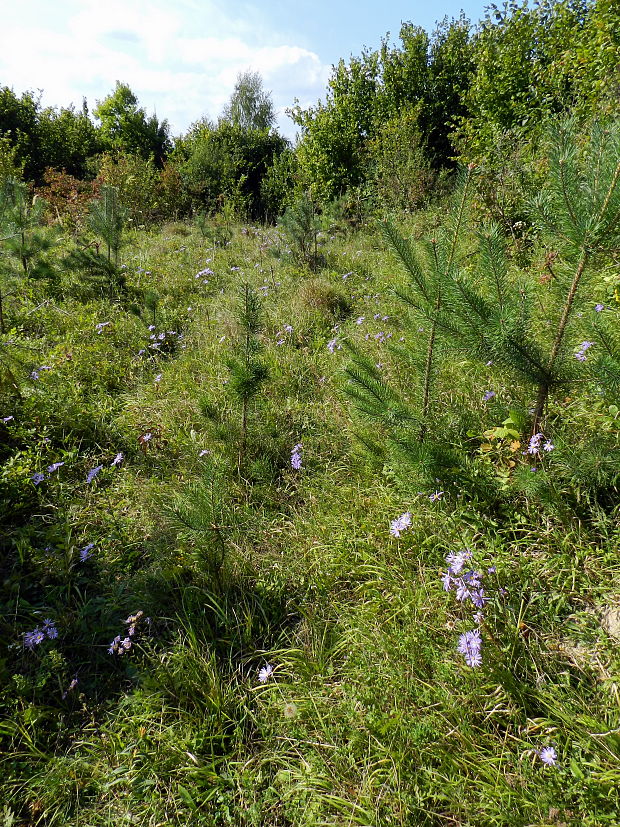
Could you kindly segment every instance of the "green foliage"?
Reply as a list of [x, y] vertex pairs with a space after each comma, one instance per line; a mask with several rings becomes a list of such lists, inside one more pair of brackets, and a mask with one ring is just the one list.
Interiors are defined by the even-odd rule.
[[97, 181], [101, 184], [115, 189], [128, 220], [137, 225], [147, 224], [162, 216], [163, 209], [160, 174], [156, 169], [152, 158], [145, 159], [140, 156], [121, 151], [113, 153], [104, 153], [99, 160]]
[[118, 260], [120, 249], [122, 245], [122, 237], [126, 219], [126, 213], [120, 202], [118, 190], [114, 186], [104, 185], [100, 187], [100, 197], [92, 202], [88, 222], [90, 229], [101, 238], [105, 246], [108, 262], [118, 266]]
[[296, 257], [299, 262], [306, 265], [312, 270], [317, 270], [321, 261], [318, 251], [318, 243], [317, 239], [321, 224], [317, 211], [315, 202], [310, 193], [302, 193], [296, 199], [286, 210], [279, 220], [279, 226], [286, 234]]
[[269, 377], [268, 366], [260, 359], [261, 345], [258, 335], [262, 331], [261, 302], [255, 289], [245, 281], [241, 286], [235, 314], [237, 329], [236, 353], [229, 358], [226, 363], [230, 376], [229, 387], [232, 394], [240, 404], [240, 435], [238, 461], [239, 472], [243, 469], [246, 457], [248, 438], [248, 417], [250, 403], [259, 392]]
[[267, 131], [274, 125], [275, 117], [271, 93], [264, 91], [261, 75], [257, 72], [246, 71], [239, 74], [230, 100], [223, 110], [222, 119], [229, 122], [234, 126], [242, 130], [252, 130]]
[[54, 243], [53, 232], [43, 226], [46, 209], [46, 203], [39, 197], [30, 195], [26, 184], [13, 178], [5, 178], [0, 183], [0, 272], [9, 277], [16, 275], [16, 269], [25, 279], [52, 279], [55, 274], [47, 255]]
[[156, 165], [161, 168], [171, 149], [168, 124], [166, 120], [160, 122], [155, 114], [147, 117], [144, 108], [139, 107], [137, 98], [128, 85], [117, 81], [114, 91], [101, 101], [98, 101], [93, 115], [101, 121], [100, 127], [102, 139], [112, 148], [139, 155], [146, 160], [153, 158]]
[[422, 145], [422, 137], [418, 123], [419, 115], [416, 111], [403, 110], [396, 116], [386, 121], [373, 140], [370, 147], [370, 162], [373, 166], [373, 187], [377, 194], [378, 203], [389, 210], [412, 210], [420, 207], [429, 195], [433, 181], [433, 176], [427, 155]]
[[261, 190], [262, 182], [275, 159], [286, 147], [286, 141], [276, 133], [271, 133], [264, 130], [250, 130], [222, 121], [215, 128], [207, 121], [201, 121], [193, 126], [185, 137], [176, 144], [173, 160], [194, 209], [217, 212], [225, 201], [231, 203], [236, 213], [250, 218], [264, 219], [268, 211], [273, 211], [273, 200], [264, 202]]

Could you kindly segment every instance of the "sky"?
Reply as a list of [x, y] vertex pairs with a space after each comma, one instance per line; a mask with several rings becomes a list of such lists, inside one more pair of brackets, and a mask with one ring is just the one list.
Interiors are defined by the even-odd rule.
[[205, 116], [216, 120], [232, 93], [239, 72], [258, 71], [272, 96], [281, 132], [294, 139], [295, 127], [284, 111], [297, 99], [304, 109], [324, 96], [331, 68], [339, 59], [361, 54], [363, 47], [377, 48], [387, 31], [396, 39], [402, 21], [409, 21], [430, 31], [443, 16], [458, 17], [462, 9], [473, 22], [480, 19], [488, 2], [477, 0], [441, 0], [437, 4], [423, 0], [330, 0], [263, 0], [259, 3], [216, 0], [19, 0], [0, 0], [0, 86], [10, 86], [18, 95], [27, 90], [41, 91], [43, 106], [81, 106], [84, 96], [91, 110], [114, 89], [117, 79], [129, 85], [146, 111], [168, 120], [173, 136], [185, 132], [191, 123]]

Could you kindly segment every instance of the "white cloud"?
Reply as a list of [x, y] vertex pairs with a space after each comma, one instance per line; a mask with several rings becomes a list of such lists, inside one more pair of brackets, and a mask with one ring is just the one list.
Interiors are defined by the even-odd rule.
[[[272, 90], [275, 108], [280, 113], [297, 98], [312, 101], [323, 95], [330, 69], [314, 52], [291, 43], [278, 42], [277, 33], [264, 34], [250, 25], [247, 16], [230, 17], [215, 0], [177, 0], [174, 5], [158, 0], [65, 0], [54, 5], [53, 15], [46, 0], [33, 0], [29, 5], [29, 18], [20, 20], [19, 10], [5, 20], [0, 38], [0, 78], [19, 93], [29, 89], [42, 89], [44, 105], [79, 105], [86, 94], [90, 107], [113, 90], [116, 79], [128, 83], [149, 112], [155, 109], [160, 118], [167, 117], [176, 135], [204, 114], [215, 119], [232, 92], [238, 73], [250, 69], [261, 72], [266, 89]], [[282, 114], [279, 125], [290, 138], [294, 133], [294, 125]], [[40, 19], [33, 18], [33, 6], [40, 5]]]

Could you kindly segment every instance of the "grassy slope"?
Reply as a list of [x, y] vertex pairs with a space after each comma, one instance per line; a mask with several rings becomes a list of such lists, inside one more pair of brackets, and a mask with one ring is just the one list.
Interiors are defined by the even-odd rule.
[[[5, 651], [0, 797], [9, 823], [56, 825], [423, 825], [616, 824], [619, 804], [618, 650], [600, 620], [618, 596], [617, 526], [611, 516], [594, 523], [543, 511], [522, 497], [503, 515], [455, 488], [433, 503], [429, 485], [368, 458], [353, 435], [355, 418], [340, 390], [345, 351], [328, 352], [335, 323], [375, 354], [386, 375], [406, 386], [410, 380], [373, 334], [382, 330], [413, 344], [417, 336], [386, 287], [400, 277], [372, 234], [326, 240], [328, 267], [315, 277], [277, 256], [275, 235], [236, 232], [229, 247], [212, 249], [196, 234], [171, 226], [160, 233], [136, 235], [124, 252], [130, 283], [159, 291], [156, 331], [184, 331], [169, 357], [135, 357], [149, 343], [147, 323], [113, 304], [54, 303], [39, 310], [28, 331], [49, 371], [38, 383], [26, 383], [10, 437], [22, 450], [3, 478], [23, 498], [6, 545], [11, 614], [4, 627], [12, 647]], [[226, 360], [235, 337], [233, 305], [242, 278], [262, 289], [265, 326], [261, 338], [272, 377], [250, 411], [249, 460], [240, 478], [235, 472], [240, 411], [227, 386]], [[470, 613], [441, 588], [445, 554], [469, 546], [481, 568], [494, 566], [483, 634], [484, 666], [471, 670], [456, 649], [458, 634], [472, 627]], [[504, 403], [482, 405], [482, 394], [491, 381], [500, 398], [512, 394], [499, 378], [462, 362], [446, 368], [444, 403], [471, 408], [477, 433], [502, 421]], [[111, 657], [105, 650], [128, 614], [140, 609], [151, 618], [129, 655]], [[60, 637], [29, 653], [20, 644], [22, 634], [50, 615], [57, 621]], [[410, 509], [414, 525], [397, 540], [389, 534], [389, 522]], [[30, 474], [59, 459], [66, 465], [36, 490]], [[551, 744], [558, 752], [558, 766], [543, 766], [538, 751]], [[290, 449], [303, 443], [303, 469], [290, 469]], [[88, 542], [96, 543], [93, 558], [80, 564], [77, 552]], [[269, 662], [275, 669], [267, 683], [258, 682], [258, 670]], [[87, 486], [85, 473], [101, 462], [107, 467]], [[206, 285], [194, 275], [207, 265], [215, 272]], [[108, 467], [117, 450], [126, 453], [121, 468]], [[74, 675], [80, 683], [61, 698]], [[97, 335], [95, 324], [112, 321]]]

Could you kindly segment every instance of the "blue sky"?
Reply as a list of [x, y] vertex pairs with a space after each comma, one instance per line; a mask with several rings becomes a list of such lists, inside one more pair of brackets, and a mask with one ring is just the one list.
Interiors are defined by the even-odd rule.
[[231, 94], [238, 73], [250, 69], [261, 72], [266, 89], [271, 89], [280, 127], [288, 137], [294, 137], [294, 126], [284, 113], [297, 97], [305, 107], [323, 96], [333, 62], [360, 53], [364, 45], [375, 49], [388, 30], [396, 38], [402, 21], [410, 21], [431, 31], [438, 20], [459, 15], [461, 8], [475, 22], [481, 17], [487, 3], [480, 0], [443, 0], [436, 4], [414, 0], [364, 0], [339, 2], [323, 0], [265, 0], [261, 2], [224, 2], [220, 0], [33, 0], [0, 0], [0, 85], [10, 85], [18, 94], [28, 89], [43, 90], [44, 105], [79, 105], [85, 95], [91, 108], [114, 88], [116, 79], [129, 84], [146, 110], [168, 118], [174, 135], [186, 130], [190, 123], [205, 115], [215, 119]]

